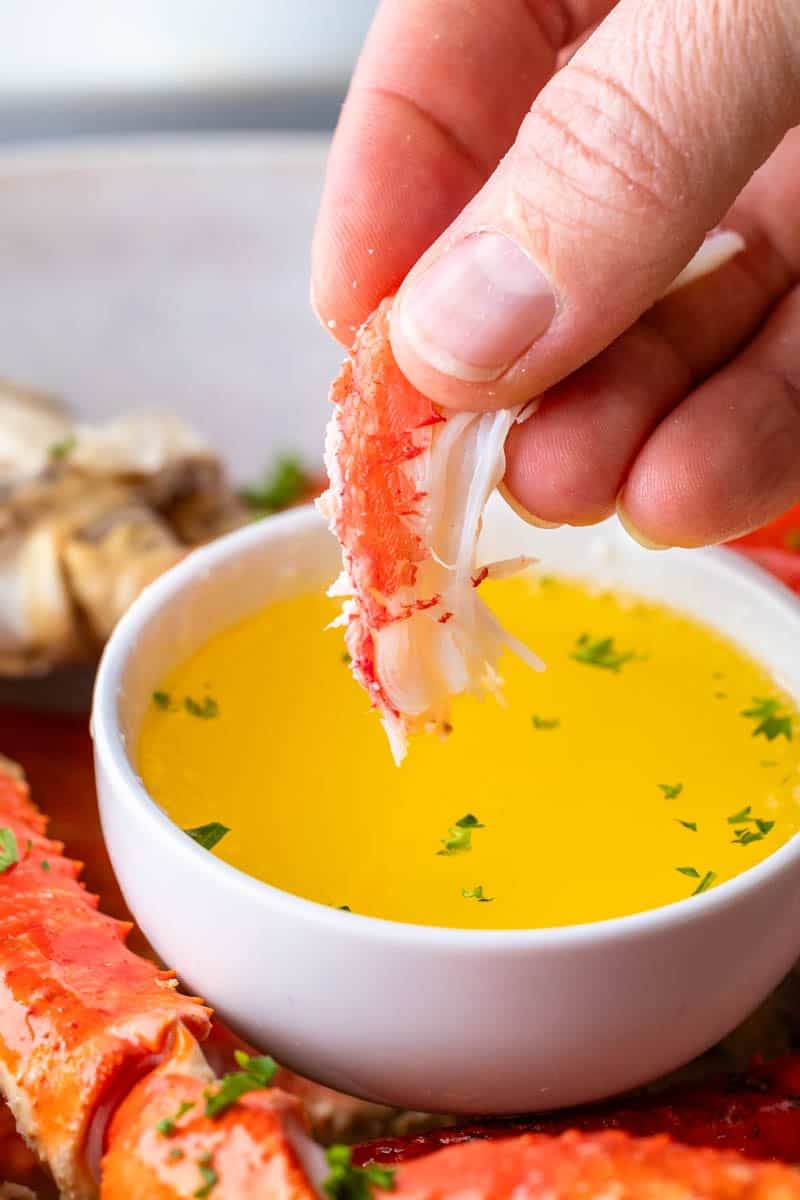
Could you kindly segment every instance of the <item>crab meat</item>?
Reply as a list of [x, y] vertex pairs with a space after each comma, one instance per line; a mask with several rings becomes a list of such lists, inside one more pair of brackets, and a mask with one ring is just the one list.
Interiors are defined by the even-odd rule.
[[403, 760], [408, 733], [449, 728], [451, 699], [455, 694], [497, 692], [500, 682], [497, 665], [503, 647], [509, 646], [537, 670], [540, 660], [502, 628], [477, 591], [487, 576], [522, 570], [532, 561], [523, 556], [500, 564], [479, 565], [477, 556], [483, 509], [505, 471], [504, 443], [519, 409], [486, 414], [444, 413], [409, 384], [396, 365], [389, 342], [390, 301], [385, 301], [359, 332], [353, 352], [332, 389], [334, 409], [326, 440], [326, 462], [331, 486], [318, 503], [343, 547], [343, 572], [330, 593], [346, 597], [342, 616], [353, 671], [381, 714], [396, 761]]

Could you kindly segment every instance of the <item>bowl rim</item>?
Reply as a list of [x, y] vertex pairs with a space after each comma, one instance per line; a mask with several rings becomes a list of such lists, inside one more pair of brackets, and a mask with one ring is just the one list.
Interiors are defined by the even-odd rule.
[[[147, 587], [122, 617], [105, 648], [96, 677], [90, 726], [99, 774], [106, 775], [117, 804], [119, 795], [138, 810], [154, 836], [166, 839], [172, 853], [187, 860], [212, 888], [234, 889], [254, 904], [266, 905], [292, 918], [347, 934], [434, 950], [499, 952], [604, 943], [620, 938], [649, 936], [685, 922], [692, 923], [742, 901], [788, 867], [800, 868], [800, 832], [794, 835], [765, 859], [709, 891], [636, 913], [579, 924], [530, 929], [469, 929], [410, 923], [339, 910], [258, 880], [201, 847], [184, 833], [150, 795], [135, 768], [116, 712], [127, 665], [142, 631], [175, 596], [199, 584], [217, 568], [275, 538], [303, 535], [306, 530], [320, 531], [325, 524], [312, 505], [304, 505], [235, 531], [195, 551]], [[800, 598], [761, 567], [728, 549], [713, 547], [690, 552], [703, 555], [771, 597], [800, 626]]]

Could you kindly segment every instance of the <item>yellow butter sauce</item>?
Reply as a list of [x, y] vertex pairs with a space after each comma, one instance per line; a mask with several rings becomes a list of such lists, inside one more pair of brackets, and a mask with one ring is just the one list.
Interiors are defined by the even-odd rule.
[[400, 770], [393, 765], [383, 730], [344, 661], [342, 635], [325, 630], [335, 604], [317, 593], [278, 603], [218, 635], [165, 677], [142, 725], [138, 761], [146, 787], [180, 827], [220, 822], [231, 829], [212, 852], [253, 876], [317, 902], [394, 920], [455, 927], [532, 928], [599, 920], [653, 908], [720, 884], [768, 856], [800, 829], [800, 717], [767, 673], [732, 644], [695, 622], [658, 605], [591, 591], [570, 581], [527, 577], [484, 585], [486, 597], [508, 628], [527, 639], [549, 666], [540, 676], [509, 656], [502, 664], [506, 705], [463, 699], [454, 708], [453, 731], [447, 739], [417, 738]]

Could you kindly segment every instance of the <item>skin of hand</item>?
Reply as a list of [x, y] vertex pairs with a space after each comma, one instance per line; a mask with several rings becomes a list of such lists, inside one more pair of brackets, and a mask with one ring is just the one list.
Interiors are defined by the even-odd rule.
[[[799, 0], [451, 0], [383, 0], [359, 62], [333, 144], [313, 248], [312, 299], [322, 321], [344, 345], [382, 297], [399, 289], [392, 320], [393, 351], [414, 385], [444, 406], [487, 410], [542, 397], [535, 416], [511, 432], [505, 488], [516, 508], [538, 523], [589, 525], [617, 511], [634, 537], [650, 547], [704, 545], [742, 535], [800, 501], [800, 131], [800, 27]], [[711, 275], [659, 300], [711, 229], [719, 225], [743, 235], [747, 249]]]

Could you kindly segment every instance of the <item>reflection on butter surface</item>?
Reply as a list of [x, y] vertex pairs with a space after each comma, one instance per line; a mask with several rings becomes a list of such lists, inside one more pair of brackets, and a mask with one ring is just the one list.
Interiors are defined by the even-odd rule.
[[145, 717], [138, 761], [147, 788], [179, 826], [196, 828], [217, 821], [230, 829], [212, 852], [253, 876], [309, 899], [364, 914], [424, 924], [481, 928], [533, 928], [598, 920], [648, 909], [708, 890], [765, 858], [800, 829], [800, 718], [772, 679], [732, 644], [668, 609], [556, 579], [532, 576], [485, 585], [487, 598], [508, 628], [526, 639], [549, 666], [540, 676], [509, 656], [503, 663], [505, 705], [464, 699], [456, 705], [449, 738], [418, 737], [401, 769], [393, 765], [384, 733], [344, 661], [341, 632], [324, 631], [337, 606], [317, 593], [278, 603], [218, 635], [163, 680]]

